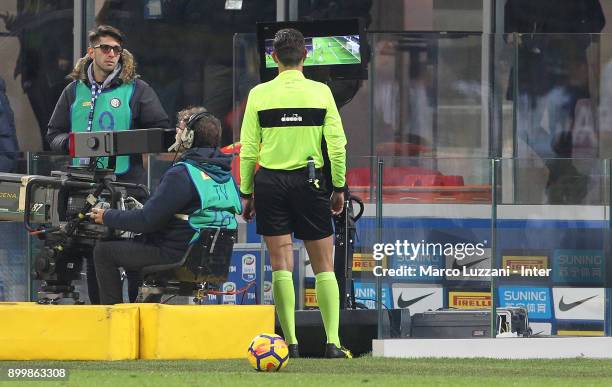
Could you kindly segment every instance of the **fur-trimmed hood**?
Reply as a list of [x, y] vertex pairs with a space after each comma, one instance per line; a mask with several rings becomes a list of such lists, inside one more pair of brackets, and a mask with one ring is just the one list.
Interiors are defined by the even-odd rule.
[[[121, 55], [120, 63], [122, 64], [122, 69], [118, 78], [124, 83], [130, 82], [140, 76], [136, 73], [136, 63], [132, 54], [126, 49], [124, 49]], [[68, 79], [75, 80], [80, 80], [88, 84], [87, 69], [92, 60], [88, 55], [86, 55], [77, 61], [75, 66], [72, 71], [67, 77]]]

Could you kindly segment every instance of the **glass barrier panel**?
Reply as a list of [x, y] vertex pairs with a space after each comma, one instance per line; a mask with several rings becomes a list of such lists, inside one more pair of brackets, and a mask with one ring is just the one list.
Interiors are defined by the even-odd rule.
[[371, 33], [370, 37], [372, 51], [370, 84], [371, 88], [370, 109], [373, 141], [372, 150], [374, 155], [405, 157], [411, 156], [438, 157], [487, 157], [489, 153], [489, 102], [491, 85], [488, 74], [482, 63], [483, 42], [488, 45], [489, 39], [477, 33]]
[[[0, 125], [4, 126], [13, 121], [12, 135], [16, 135], [20, 149], [27, 151], [49, 150], [45, 137], [49, 120], [63, 89], [69, 82], [66, 77], [73, 67], [73, 26], [74, 16], [73, 3], [68, 1], [31, 3], [15, 0], [7, 0], [0, 3], [0, 57], [3, 61], [0, 71], [0, 116], [9, 111], [12, 117], [9, 121], [0, 117]], [[0, 142], [0, 152], [5, 151], [6, 142], [4, 138]], [[3, 127], [1, 131], [5, 137], [7, 128]]]
[[26, 173], [26, 165], [27, 155], [19, 152], [0, 152], [0, 277], [0, 301], [25, 301], [29, 299], [29, 279], [28, 240], [23, 221], [24, 217], [23, 210], [20, 211], [19, 199], [20, 193], [20, 176]]
[[222, 145], [232, 144], [233, 90], [232, 86], [233, 70], [233, 37], [236, 32], [255, 32], [256, 22], [272, 21], [276, 20], [276, 2], [243, 2], [240, 12], [226, 7], [224, 2], [193, 2], [188, 5], [181, 1], [147, 2], [137, 2], [126, 0], [95, 0], [95, 24], [108, 24], [120, 29], [126, 37], [127, 47], [135, 57], [142, 79], [153, 87], [170, 119], [170, 125], [174, 124], [176, 113], [189, 106], [203, 105], [220, 120], [223, 126]]
[[[339, 80], [317, 79], [326, 83], [332, 91], [340, 114], [345, 132], [348, 139], [347, 154], [357, 157], [374, 155], [371, 149], [373, 143], [372, 138], [373, 133], [370, 127], [370, 88], [368, 80]], [[234, 106], [232, 118], [234, 143], [240, 140], [240, 128], [249, 91], [260, 82], [259, 69], [259, 62], [256, 35], [239, 33], [234, 36], [234, 76], [233, 80], [234, 92]]]
[[[384, 157], [382, 184], [382, 241], [374, 246], [374, 253], [387, 260], [387, 270], [382, 271], [381, 279], [388, 290], [388, 301], [395, 312], [399, 311], [402, 323], [398, 338], [451, 338], [494, 337], [497, 333], [491, 323], [492, 309], [491, 283], [499, 274], [494, 267], [492, 220], [493, 213], [491, 189], [492, 179], [492, 164], [490, 159], [468, 158], [447, 159]], [[452, 326], [451, 322], [468, 318], [463, 326]], [[408, 314], [411, 318], [411, 324], [404, 323]]]
[[[375, 285], [376, 281], [374, 274], [374, 269], [380, 262], [373, 257], [373, 245], [377, 242], [378, 235], [376, 214], [377, 200], [377, 159], [373, 157], [353, 157], [349, 156], [347, 160], [347, 182], [350, 192], [350, 204], [352, 209], [348, 214], [350, 218], [348, 222], [349, 228], [354, 221], [355, 234], [352, 238], [348, 232], [337, 231], [350, 240], [354, 240], [352, 265], [352, 269], [345, 272], [345, 276], [340, 276], [341, 272], [336, 273], [337, 277], [346, 277], [345, 293], [350, 295], [347, 307], [354, 307], [356, 303], [368, 309], [375, 309], [382, 304], [383, 308], [390, 307], [389, 303], [378, 299]], [[354, 300], [351, 299], [352, 291], [350, 282], [351, 276], [354, 283]], [[335, 255], [335, 260], [344, 260], [344, 254]], [[356, 179], [362, 179], [367, 185], [359, 185]], [[349, 261], [348, 269], [351, 269]], [[340, 248], [337, 243], [336, 249]], [[353, 176], [350, 180], [348, 176]]]
[[233, 107], [231, 121], [232, 125], [233, 143], [239, 143], [240, 139], [240, 129], [248, 95], [251, 89], [255, 86], [260, 83], [259, 66], [259, 58], [257, 50], [257, 43], [256, 34], [252, 33], [247, 34], [243, 33], [234, 34], [233, 43], [234, 55], [233, 88]]
[[160, 180], [166, 170], [172, 166], [179, 156], [174, 153], [157, 153], [153, 154], [147, 154], [147, 170], [148, 174], [147, 179], [147, 184], [152, 194], [159, 185]]
[[546, 159], [578, 157], [587, 158], [599, 157], [597, 122], [598, 118], [597, 94], [603, 92], [600, 106], [605, 106], [605, 85], [608, 77], [606, 64], [610, 56], [603, 48], [608, 36], [596, 34], [511, 34], [515, 48], [515, 55], [512, 73], [513, 90], [511, 89], [516, 106], [516, 123], [517, 157], [535, 157]]
[[[341, 324], [340, 335], [342, 343], [358, 355], [371, 351], [372, 339], [378, 338], [382, 335], [395, 335], [399, 330], [399, 320], [395, 319], [389, 286], [380, 276], [381, 271], [387, 267], [387, 260], [377, 256], [375, 246], [380, 242], [382, 233], [380, 212], [382, 203], [380, 201], [378, 176], [380, 168], [377, 157], [358, 157], [350, 155], [347, 158], [347, 184], [351, 196], [345, 198], [349, 204], [349, 211], [334, 219], [335, 237], [334, 260], [334, 269], [340, 292]], [[361, 185], [354, 179], [362, 179]]]
[[[608, 268], [610, 223], [608, 206], [610, 185], [609, 174], [609, 162], [605, 160], [549, 159], [540, 160], [522, 159], [503, 159], [500, 168], [525, 176], [531, 176], [530, 184], [526, 181], [524, 185], [515, 185], [513, 189], [505, 189], [505, 179], [501, 180], [500, 193], [501, 197], [496, 208], [496, 263], [498, 267], [510, 270], [511, 275], [499, 278], [495, 301], [498, 308], [521, 307], [527, 310], [533, 336], [599, 336], [608, 335], [606, 312], [610, 285]], [[558, 166], [573, 171], [565, 174], [554, 184], [546, 184], [544, 179], [534, 177], [544, 175], [550, 166]]]

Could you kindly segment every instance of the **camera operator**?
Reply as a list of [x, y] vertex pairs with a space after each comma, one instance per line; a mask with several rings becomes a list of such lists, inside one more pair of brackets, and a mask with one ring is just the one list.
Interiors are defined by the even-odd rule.
[[[78, 61], [68, 77], [73, 80], [62, 92], [48, 125], [47, 136], [52, 151], [68, 152], [70, 132], [121, 130], [171, 127], [169, 119], [153, 89], [145, 82], [139, 79], [134, 58], [130, 52], [122, 47], [124, 40], [122, 32], [113, 27], [101, 25], [89, 33], [89, 45], [86, 55]], [[115, 170], [119, 181], [146, 184], [146, 173], [143, 166], [142, 155], [117, 156]], [[99, 303], [98, 290], [96, 286], [96, 276], [91, 261], [88, 257], [87, 262], [88, 291], [91, 304]], [[128, 273], [128, 292], [131, 301], [136, 298], [140, 282], [135, 273]], [[108, 164], [107, 158], [102, 158], [99, 166], [106, 168]], [[81, 160], [73, 160], [76, 165]]]
[[236, 185], [231, 175], [231, 156], [221, 153], [218, 148], [221, 136], [221, 122], [200, 106], [179, 111], [175, 147], [178, 152], [184, 151], [177, 162], [165, 172], [156, 191], [140, 210], [123, 211], [111, 209], [93, 209], [91, 217], [95, 222], [114, 228], [143, 234], [141, 240], [99, 242], [94, 250], [94, 259], [102, 305], [122, 303], [121, 283], [118, 268], [122, 267], [127, 270], [139, 270], [143, 267], [180, 261], [190, 244], [196, 240], [202, 227], [234, 229], [238, 226], [234, 215], [241, 213], [240, 199]]

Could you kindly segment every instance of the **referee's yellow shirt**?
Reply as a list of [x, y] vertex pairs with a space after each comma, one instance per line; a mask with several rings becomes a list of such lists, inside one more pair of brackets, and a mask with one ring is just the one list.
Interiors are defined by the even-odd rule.
[[240, 191], [244, 194], [253, 193], [253, 179], [256, 163], [268, 169], [291, 170], [305, 167], [309, 156], [313, 157], [317, 168], [322, 167], [324, 162], [321, 149], [322, 137], [326, 140], [329, 158], [331, 165], [332, 182], [335, 189], [339, 189], [345, 186], [346, 156], [346, 138], [338, 111], [330, 89], [326, 84], [306, 79], [300, 70], [285, 70], [272, 80], [254, 87], [249, 94], [241, 130], [240, 141], [241, 145], [240, 158]]

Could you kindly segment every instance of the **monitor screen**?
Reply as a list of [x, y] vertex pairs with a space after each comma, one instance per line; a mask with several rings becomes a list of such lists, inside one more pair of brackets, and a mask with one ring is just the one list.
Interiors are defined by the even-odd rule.
[[306, 45], [307, 55], [304, 65], [304, 73], [306, 77], [321, 80], [323, 73], [325, 78], [330, 80], [355, 79], [367, 79], [367, 65], [364, 59], [367, 54], [367, 46], [363, 25], [359, 19], [340, 19], [338, 20], [324, 20], [308, 22], [292, 22], [258, 23], [258, 44], [260, 60], [260, 73], [262, 81], [267, 81], [278, 75], [277, 66], [272, 57], [274, 36], [278, 30], [285, 28], [294, 28], [300, 31], [304, 36]]

